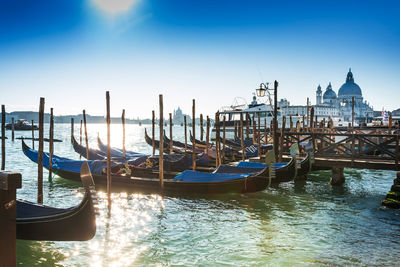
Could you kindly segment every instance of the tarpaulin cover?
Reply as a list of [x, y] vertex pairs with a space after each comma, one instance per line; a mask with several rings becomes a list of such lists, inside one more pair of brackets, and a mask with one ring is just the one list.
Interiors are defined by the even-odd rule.
[[[236, 166], [239, 167], [257, 168], [265, 168], [266, 166], [266, 164], [259, 163], [257, 162], [248, 162], [242, 161]], [[278, 167], [283, 167], [287, 165], [287, 163], [274, 163], [273, 166]]]
[[249, 176], [249, 174], [240, 174], [218, 173], [211, 173], [201, 172], [190, 170], [186, 170], [179, 175], [174, 178], [173, 180], [177, 181], [192, 182], [204, 182], [202, 183], [217, 182], [227, 181], [244, 178]]

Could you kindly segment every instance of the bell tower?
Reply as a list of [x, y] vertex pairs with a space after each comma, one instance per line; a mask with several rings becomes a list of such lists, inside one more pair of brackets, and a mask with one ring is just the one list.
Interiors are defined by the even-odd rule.
[[316, 95], [316, 104], [319, 105], [322, 103], [322, 92], [320, 84], [317, 88]]

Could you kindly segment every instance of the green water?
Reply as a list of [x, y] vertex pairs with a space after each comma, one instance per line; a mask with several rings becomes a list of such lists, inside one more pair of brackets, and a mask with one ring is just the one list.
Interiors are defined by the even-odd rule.
[[[100, 197], [96, 236], [88, 242], [45, 242], [17, 241], [17, 263], [22, 266], [308, 266], [397, 265], [400, 254], [400, 220], [399, 211], [383, 209], [380, 204], [391, 185], [396, 173], [389, 171], [373, 171], [345, 169], [346, 183], [343, 187], [333, 188], [328, 185], [330, 173], [325, 171], [310, 173], [306, 182], [280, 184], [262, 192], [247, 194], [218, 195], [192, 198], [174, 198], [151, 195], [116, 193], [112, 194], [113, 202], [110, 214], [104, 192], [99, 192]], [[18, 191], [18, 197], [36, 201], [36, 189], [37, 166], [22, 154], [20, 141], [13, 142], [8, 138], [6, 169], [23, 173], [23, 188]], [[51, 184], [45, 178], [44, 189], [44, 204], [60, 207], [68, 207], [79, 203], [84, 193], [80, 184], [55, 177]], [[79, 159], [69, 142], [70, 125], [56, 124], [55, 138], [61, 139], [65, 142], [55, 144], [55, 154], [72, 158]], [[152, 149], [143, 142], [144, 126], [127, 125], [127, 148], [132, 150], [150, 153]], [[95, 147], [97, 131], [104, 140], [105, 126], [89, 124], [90, 147]], [[121, 147], [121, 125], [112, 125], [112, 145]], [[183, 141], [183, 127], [174, 126], [174, 137]], [[17, 136], [31, 134], [18, 132]], [[80, 133], [77, 127], [74, 133]]]

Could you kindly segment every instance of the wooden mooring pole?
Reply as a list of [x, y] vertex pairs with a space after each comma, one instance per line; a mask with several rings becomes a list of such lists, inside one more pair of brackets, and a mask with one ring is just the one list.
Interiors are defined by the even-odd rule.
[[246, 121], [246, 139], [249, 139], [250, 133], [250, 127], [249, 123], [250, 125], [249, 119], [249, 115], [247, 112], [245, 116], [246, 118], [245, 117]]
[[240, 134], [241, 142], [242, 156], [242, 160], [244, 161], [246, 157], [246, 155], [244, 143], [244, 139], [243, 122], [243, 113], [240, 113]]
[[37, 202], [41, 204], [43, 203], [43, 152], [44, 140], [43, 142], [44, 134], [44, 128], [43, 130], [44, 122], [44, 110], [45, 100], [44, 98], [40, 98], [39, 117], [39, 136], [38, 157], [38, 185], [37, 198]]
[[210, 120], [209, 116], [207, 116], [206, 129], [206, 154], [208, 154], [209, 145], [210, 137]]
[[14, 173], [6, 171], [0, 171], [0, 240], [0, 266], [8, 267], [9, 266], [16, 266], [16, 189], [21, 188], [22, 186], [22, 177], [20, 173]]
[[285, 132], [286, 118], [287, 117], [283, 116], [282, 121], [281, 132], [280, 137], [279, 154], [279, 162], [282, 162], [283, 154], [283, 150], [284, 138]]
[[159, 157], [159, 175], [160, 185], [161, 191], [163, 191], [164, 185], [163, 181], [164, 177], [164, 171], [163, 158], [164, 150], [163, 124], [164, 126], [163, 119], [163, 96], [161, 93], [159, 96], [159, 101], [160, 115], [159, 122], [160, 138]]
[[200, 114], [200, 140], [203, 141], [203, 131], [204, 133], [203, 124], [203, 114]]
[[185, 114], [184, 119], [184, 130], [185, 146], [185, 152], [187, 152], [187, 119]]
[[155, 112], [156, 111], [152, 110], [152, 154], [154, 157], [155, 153], [155, 149], [156, 151], [155, 144]]
[[14, 121], [14, 117], [12, 117], [12, 141], [14, 141], [14, 136], [15, 126]]
[[193, 140], [192, 158], [192, 162], [193, 170], [197, 169], [196, 168], [196, 146], [195, 123], [195, 99], [193, 99], [192, 102], [192, 117], [193, 115], [192, 122]]
[[34, 151], [35, 147], [35, 143], [34, 140], [35, 142], [34, 138], [35, 140], [34, 129], [34, 120], [31, 120], [32, 128], [32, 148]]
[[[79, 144], [82, 145], [82, 134], [83, 120], [80, 120], [80, 131]], [[80, 156], [80, 160], [82, 156], [80, 154], [79, 158]]]
[[[86, 159], [89, 160], [89, 147], [87, 131], [86, 114], [85, 110], [83, 110], [83, 117], [84, 129], [85, 135], [86, 151]], [[73, 123], [73, 118], [71, 119], [72, 121]]]
[[258, 113], [258, 126], [257, 141], [258, 152], [258, 156], [261, 156], [261, 127], [260, 122], [261, 124], [260, 119], [260, 113]]
[[110, 132], [110, 96], [109, 91], [106, 91], [106, 113], [107, 133], [107, 190], [108, 208], [110, 211], [111, 205], [111, 157], [111, 148], [110, 141], [111, 143]]
[[71, 143], [73, 143], [74, 131], [74, 118], [71, 118]]
[[50, 116], [49, 135], [49, 169], [48, 173], [49, 173], [48, 179], [51, 183], [52, 179], [52, 160], [54, 149], [54, 121], [53, 108], [50, 108]]
[[278, 114], [277, 108], [278, 110], [278, 99], [277, 95], [278, 87], [278, 83], [275, 79], [274, 86], [274, 106], [273, 129], [273, 137], [274, 135], [273, 145], [275, 156], [275, 162], [278, 162], [278, 138], [277, 134], [278, 128], [278, 122], [277, 118]]
[[126, 140], [125, 123], [125, 109], [122, 110], [122, 114], [121, 118], [122, 120], [123, 136], [123, 156], [125, 159], [126, 155], [126, 148], [125, 144]]
[[1, 166], [1, 170], [5, 170], [5, 137], [6, 139], [5, 132], [5, 122], [6, 118], [5, 109], [5, 105], [3, 105], [1, 106], [2, 110], [2, 114], [1, 131], [1, 149], [2, 159]]
[[172, 113], [169, 113], [169, 117], [170, 131], [170, 148], [169, 146], [170, 154], [174, 153], [173, 152], [173, 126], [172, 117]]
[[226, 151], [225, 153], [226, 143], [226, 117], [224, 114], [223, 119], [223, 154], [222, 152], [223, 157], [222, 155], [223, 162], [225, 162], [225, 157]]

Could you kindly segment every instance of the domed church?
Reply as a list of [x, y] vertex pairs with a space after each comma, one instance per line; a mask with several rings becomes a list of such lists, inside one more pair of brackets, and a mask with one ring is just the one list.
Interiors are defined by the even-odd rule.
[[373, 117], [373, 110], [367, 102], [368, 101], [363, 101], [362, 91], [358, 84], [355, 84], [353, 74], [350, 69], [347, 75], [346, 82], [339, 88], [338, 95], [333, 91], [331, 83], [327, 86], [326, 91], [322, 94], [321, 86], [318, 86], [316, 93], [316, 100], [317, 106], [324, 106], [339, 109], [339, 113], [345, 121], [351, 121], [352, 117], [352, 98], [354, 97], [354, 115], [356, 120], [363, 120], [368, 119]]

